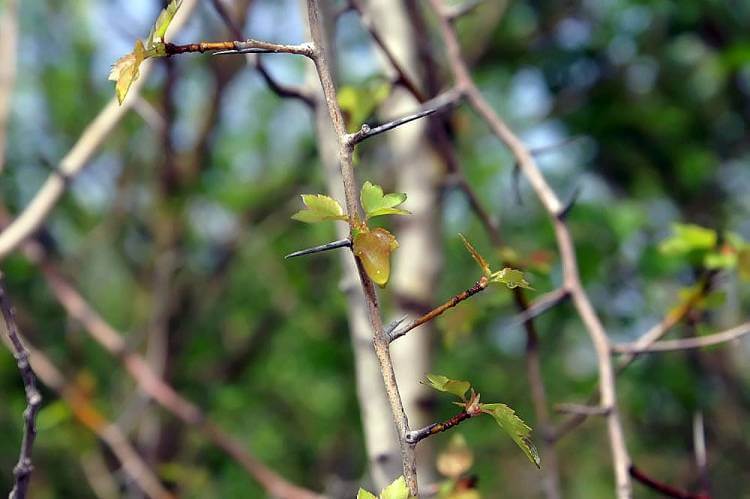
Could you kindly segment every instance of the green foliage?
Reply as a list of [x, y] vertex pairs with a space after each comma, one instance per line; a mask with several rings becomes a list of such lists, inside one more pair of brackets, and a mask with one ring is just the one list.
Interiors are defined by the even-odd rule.
[[363, 185], [360, 196], [361, 203], [367, 219], [379, 216], [388, 215], [407, 215], [411, 213], [397, 207], [405, 202], [408, 196], [404, 193], [392, 193], [385, 195], [381, 186], [366, 181]]
[[357, 499], [413, 499], [410, 493], [404, 477], [401, 476], [385, 488], [377, 498], [375, 495], [361, 488], [358, 490]]
[[527, 456], [530, 461], [540, 468], [540, 458], [536, 448], [530, 438], [532, 429], [521, 419], [520, 419], [511, 408], [504, 404], [498, 403], [481, 404], [481, 408], [482, 412], [489, 414], [493, 417], [499, 426], [508, 434]]
[[673, 235], [662, 242], [659, 247], [662, 253], [669, 256], [682, 256], [695, 251], [706, 251], [714, 248], [717, 243], [717, 235], [714, 230], [708, 229], [692, 224], [681, 224], [677, 223], [673, 225]]
[[340, 88], [338, 92], [338, 98], [339, 104], [345, 116], [349, 133], [356, 132], [361, 126], [388, 97], [390, 95], [391, 85], [388, 81], [376, 80], [373, 80], [361, 86], [355, 86], [347, 85]]
[[465, 401], [465, 393], [471, 388], [471, 384], [467, 381], [454, 380], [442, 375], [428, 374], [426, 377], [429, 386], [436, 390], [448, 393], [455, 395]]
[[489, 278], [489, 282], [502, 284], [511, 289], [518, 287], [528, 289], [532, 289], [525, 277], [524, 273], [519, 270], [506, 267], [494, 273], [491, 270], [488, 262], [461, 233], [459, 234], [466, 248], [480, 267], [485, 277]]
[[347, 220], [347, 216], [344, 213], [342, 208], [338, 202], [332, 198], [328, 196], [320, 194], [304, 194], [300, 196], [306, 208], [292, 215], [292, 219], [307, 223], [315, 223], [330, 220]]
[[[479, 403], [480, 394], [474, 392], [470, 383], [466, 381], [454, 380], [442, 375], [429, 374], [427, 378], [428, 385], [434, 389], [443, 392], [450, 393], [460, 398], [463, 402], [456, 402], [456, 405], [463, 407], [466, 412], [473, 415], [480, 413], [488, 414], [492, 416], [503, 431], [508, 434], [524, 453], [530, 461], [539, 468], [540, 460], [537, 450], [530, 438], [532, 430], [509, 406], [499, 403]], [[465, 393], [471, 389], [471, 395], [467, 401]]]
[[710, 270], [732, 270], [737, 269], [740, 276], [744, 281], [750, 277], [750, 246], [737, 234], [730, 232], [724, 233], [721, 244], [717, 231], [692, 224], [673, 224], [673, 235], [663, 241], [659, 246], [660, 251], [665, 255], [675, 257], [683, 257]]
[[145, 44], [140, 40], [136, 40], [133, 52], [127, 54], [116, 61], [111, 70], [108, 79], [116, 82], [115, 87], [118, 102], [122, 104], [131, 86], [140, 76], [139, 68], [143, 61], [150, 57], [162, 57], [167, 56], [164, 43], [164, 36], [183, 0], [173, 0], [159, 15], [147, 39]]

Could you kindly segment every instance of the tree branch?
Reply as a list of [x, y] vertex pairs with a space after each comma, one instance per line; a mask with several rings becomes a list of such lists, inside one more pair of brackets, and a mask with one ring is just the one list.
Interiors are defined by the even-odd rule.
[[562, 204], [541, 173], [534, 158], [526, 147], [498, 115], [484, 98], [474, 82], [462, 57], [457, 35], [441, 0], [429, 0], [440, 17], [440, 27], [447, 49], [452, 70], [458, 87], [465, 92], [468, 102], [487, 124], [493, 133], [511, 150], [521, 170], [529, 181], [552, 221], [562, 262], [565, 286], [570, 292], [573, 303], [586, 328], [595, 349], [599, 371], [601, 404], [611, 412], [606, 416], [616, 483], [616, 491], [618, 499], [626, 499], [633, 496], [628, 471], [630, 461], [617, 408], [615, 379], [610, 356], [609, 342], [606, 333], [583, 288], [578, 274], [576, 257], [571, 235], [560, 215]]
[[408, 432], [406, 436], [406, 441], [413, 445], [428, 437], [447, 430], [481, 413], [482, 412], [472, 413], [462, 411], [444, 422], [434, 423], [420, 429]]
[[5, 289], [5, 283], [2, 274], [0, 274], [0, 307], [6, 327], [7, 336], [23, 382], [27, 402], [27, 406], [24, 412], [24, 427], [18, 462], [14, 468], [14, 485], [9, 495], [9, 499], [26, 499], [28, 488], [33, 468], [32, 461], [32, 451], [36, 433], [36, 416], [41, 407], [42, 398], [37, 388], [35, 375], [29, 363], [29, 353], [22, 341], [17, 328], [14, 309]]
[[8, 0], [4, 5], [4, 10], [0, 15], [0, 58], [3, 62], [0, 66], [0, 173], [4, 170], [8, 125], [11, 108], [11, 99], [16, 78], [17, 66], [18, 28], [18, 0]]
[[672, 486], [659, 481], [652, 478], [647, 475], [641, 470], [633, 465], [630, 465], [629, 472], [632, 477], [642, 484], [666, 497], [677, 499], [710, 499], [710, 496], [702, 493], [692, 494], [678, 489]]
[[612, 350], [614, 353], [631, 354], [666, 352], [704, 348], [736, 340], [750, 333], [750, 322], [746, 322], [728, 330], [721, 332], [705, 336], [655, 342], [647, 346], [640, 346], [637, 342], [626, 344], [613, 345]]
[[412, 321], [402, 328], [391, 332], [389, 336], [389, 341], [392, 342], [406, 334], [417, 327], [439, 316], [449, 309], [454, 307], [461, 302], [486, 289], [489, 283], [488, 278], [484, 276], [472, 286], [472, 287], [454, 296], [449, 300], [418, 318]]
[[[333, 74], [328, 58], [327, 39], [317, 0], [307, 0], [309, 26], [314, 47], [314, 60], [331, 122], [338, 137], [340, 166], [348, 214], [353, 217], [360, 213], [352, 159], [354, 144], [347, 133], [343, 115], [338, 104]], [[365, 272], [359, 259], [355, 257], [357, 267], [367, 306], [368, 316], [373, 332], [373, 343], [385, 386], [387, 395], [398, 434], [402, 458], [402, 464], [405, 479], [412, 495], [418, 495], [414, 449], [404, 438], [409, 431], [408, 419], [399, 392], [389, 350], [389, 340], [384, 331], [376, 292], [373, 284]]]

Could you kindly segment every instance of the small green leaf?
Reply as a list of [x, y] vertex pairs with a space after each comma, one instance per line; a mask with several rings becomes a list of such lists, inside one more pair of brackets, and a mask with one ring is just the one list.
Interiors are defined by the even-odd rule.
[[360, 199], [367, 219], [378, 216], [394, 214], [405, 215], [410, 214], [406, 210], [395, 208], [406, 201], [407, 197], [406, 193], [392, 193], [385, 195], [381, 186], [366, 181], [361, 190]]
[[459, 235], [463, 242], [466, 248], [480, 267], [482, 271], [485, 276], [489, 277], [491, 274], [490, 266], [486, 260], [473, 246], [463, 235], [459, 233]]
[[131, 86], [139, 77], [139, 68], [146, 56], [144, 45], [140, 40], [136, 40], [133, 52], [121, 57], [112, 67], [108, 79], [116, 82], [116, 94], [119, 104], [122, 104]]
[[303, 194], [301, 197], [306, 209], [296, 212], [291, 218], [306, 223], [315, 223], [328, 220], [347, 220], [347, 216], [343, 213], [343, 209], [337, 201], [328, 196], [320, 194]]
[[373, 80], [362, 86], [344, 86], [339, 89], [337, 97], [340, 106], [345, 116], [347, 124], [347, 131], [353, 133], [359, 130], [361, 126], [388, 97], [391, 90], [391, 83], [387, 81], [377, 80]]
[[361, 488], [360, 488], [356, 497], [356, 499], [377, 499], [377, 497], [373, 494]]
[[158, 44], [163, 44], [166, 31], [181, 5], [182, 0], [173, 0], [166, 8], [161, 11], [146, 41], [146, 49], [149, 50], [153, 49]]
[[724, 269], [726, 270], [736, 268], [738, 261], [738, 257], [737, 253], [730, 249], [725, 251], [721, 250], [717, 251], [712, 251], [705, 254], [703, 262], [704, 266], [708, 269], [714, 270], [719, 269]]
[[681, 224], [677, 223], [672, 225], [674, 234], [670, 237], [664, 240], [659, 246], [659, 250], [664, 254], [668, 256], [677, 256], [684, 255], [693, 251], [705, 251], [715, 248], [718, 239], [716, 231], [692, 224]]
[[532, 430], [523, 420], [519, 418], [511, 408], [504, 404], [497, 403], [495, 404], [481, 404], [481, 410], [494, 418], [499, 426], [510, 436], [526, 455], [530, 461], [540, 468], [540, 458], [537, 450], [530, 438]]
[[378, 286], [383, 287], [387, 284], [390, 274], [390, 256], [393, 251], [398, 248], [398, 243], [395, 237], [385, 229], [381, 228], [377, 228], [371, 231], [369, 230], [362, 230], [354, 236], [353, 245], [353, 251], [356, 256], [359, 257], [367, 274]]
[[404, 476], [401, 476], [385, 488], [380, 495], [380, 499], [410, 499], [410, 492], [405, 480]]
[[442, 375], [428, 374], [426, 377], [428, 383], [432, 388], [436, 390], [453, 394], [462, 399], [464, 399], [467, 391], [472, 387], [469, 381], [454, 380]]
[[517, 287], [528, 289], [533, 289], [526, 280], [523, 272], [522, 271], [506, 267], [499, 271], [492, 274], [490, 278], [490, 282], [501, 283], [508, 287], [509, 289], [513, 289]]

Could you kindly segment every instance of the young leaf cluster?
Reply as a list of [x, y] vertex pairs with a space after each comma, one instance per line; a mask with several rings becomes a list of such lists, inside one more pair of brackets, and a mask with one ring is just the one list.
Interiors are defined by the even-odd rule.
[[[516, 415], [515, 411], [505, 404], [497, 403], [480, 403], [480, 394], [475, 392], [468, 381], [454, 380], [442, 375], [429, 374], [426, 378], [427, 384], [434, 389], [442, 392], [449, 393], [459, 398], [462, 402], [455, 402], [458, 406], [463, 407], [466, 412], [473, 415], [487, 414], [493, 417], [500, 428], [511, 437], [511, 438], [533, 464], [540, 468], [540, 458], [537, 450], [530, 437], [532, 430], [523, 420]], [[466, 395], [468, 391], [472, 392], [467, 399]]]
[[721, 238], [715, 230], [692, 224], [683, 224], [675, 223], [673, 227], [673, 234], [661, 242], [659, 249], [661, 253], [667, 256], [684, 258], [709, 270], [737, 270], [743, 280], [750, 281], [750, 244], [736, 233], [726, 232]]
[[377, 496], [361, 488], [358, 490], [357, 499], [416, 499], [410, 493], [409, 489], [403, 476], [401, 476], [389, 485]]
[[377, 285], [384, 287], [390, 278], [390, 254], [399, 247], [396, 238], [384, 228], [369, 228], [366, 221], [375, 217], [387, 215], [405, 215], [410, 213], [399, 207], [407, 200], [406, 193], [393, 193], [385, 194], [381, 186], [366, 181], [361, 189], [360, 201], [365, 213], [365, 222], [361, 221], [356, 215], [352, 216], [345, 214], [339, 202], [328, 196], [320, 194], [303, 194], [302, 199], [305, 208], [292, 215], [292, 219], [308, 223], [316, 223], [329, 220], [349, 221], [353, 233], [352, 248], [354, 253], [360, 260], [367, 274]]
[[133, 83], [138, 79], [140, 74], [139, 69], [143, 61], [151, 57], [163, 57], [167, 56], [164, 37], [169, 26], [181, 5], [182, 0], [173, 0], [160, 13], [145, 42], [136, 39], [133, 51], [117, 60], [113, 65], [109, 76], [109, 80], [115, 81], [115, 88], [118, 101], [121, 105]]
[[491, 282], [505, 285], [508, 289], [520, 288], [533, 289], [525, 278], [524, 273], [519, 270], [506, 267], [498, 271], [492, 271], [488, 262], [461, 233], [459, 234], [467, 250], [472, 256], [482, 270], [483, 275]]

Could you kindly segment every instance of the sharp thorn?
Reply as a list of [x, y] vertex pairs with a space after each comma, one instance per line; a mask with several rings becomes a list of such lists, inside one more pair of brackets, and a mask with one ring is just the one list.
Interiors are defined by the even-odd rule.
[[349, 239], [344, 239], [305, 249], [288, 254], [283, 258], [287, 259], [310, 254], [318, 253], [338, 248], [345, 247], [351, 247], [352, 243]]

